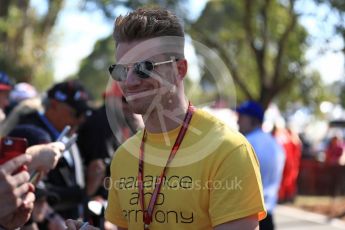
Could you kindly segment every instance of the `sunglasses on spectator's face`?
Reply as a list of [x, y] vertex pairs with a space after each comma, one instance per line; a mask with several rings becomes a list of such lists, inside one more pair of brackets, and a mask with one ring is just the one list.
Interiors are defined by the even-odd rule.
[[70, 115], [74, 118], [77, 119], [81, 118], [82, 115], [83, 117], [84, 113], [82, 112], [77, 110], [71, 106], [68, 105], [69, 109], [70, 107], [69, 111]]
[[149, 61], [147, 60], [131, 64], [124, 65], [122, 64], [114, 64], [109, 67], [109, 72], [112, 78], [117, 81], [125, 81], [127, 77], [129, 69], [129, 68], [133, 68], [134, 73], [141, 79], [145, 79], [150, 77], [151, 73], [155, 68], [157, 66], [174, 62], [176, 60], [171, 60], [160, 62], [156, 62]]

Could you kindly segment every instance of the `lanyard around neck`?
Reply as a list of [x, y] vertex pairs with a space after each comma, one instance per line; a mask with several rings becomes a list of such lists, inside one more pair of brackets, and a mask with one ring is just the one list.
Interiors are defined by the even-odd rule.
[[182, 142], [187, 131], [193, 114], [196, 109], [189, 103], [187, 112], [175, 142], [171, 150], [169, 157], [165, 166], [161, 173], [159, 178], [156, 184], [147, 209], [145, 209], [145, 205], [144, 192], [143, 183], [144, 161], [144, 147], [147, 137], [147, 133], [145, 128], [144, 131], [140, 147], [139, 161], [138, 180], [139, 197], [140, 201], [141, 208], [143, 212], [144, 229], [147, 230], [149, 225], [152, 221], [152, 216], [155, 204], [156, 204], [161, 187], [163, 178], [165, 176], [166, 172], [168, 166], [175, 156]]

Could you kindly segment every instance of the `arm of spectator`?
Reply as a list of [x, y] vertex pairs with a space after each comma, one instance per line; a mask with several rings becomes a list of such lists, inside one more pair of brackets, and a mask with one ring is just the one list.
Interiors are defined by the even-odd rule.
[[48, 222], [48, 226], [49, 230], [65, 230], [66, 228], [65, 220], [57, 213], [50, 207], [48, 203], [46, 203], [47, 207], [45, 214], [44, 213], [45, 217], [44, 217]]
[[105, 176], [105, 170], [106, 168], [104, 163], [103, 160], [99, 159], [94, 159], [96, 160], [91, 161], [87, 168], [87, 174], [86, 193], [89, 197], [90, 196], [94, 195], [102, 184]]
[[22, 205], [18, 208], [12, 213], [0, 219], [0, 225], [6, 228], [7, 229], [15, 229], [22, 226], [29, 220], [34, 206], [35, 196], [33, 192], [29, 192], [24, 195]]
[[28, 148], [26, 152], [27, 154], [32, 156], [32, 162], [27, 166], [29, 166], [29, 170], [35, 170], [47, 172], [55, 167], [63, 152], [65, 147], [63, 143], [59, 142], [53, 142], [53, 143], [37, 145], [32, 146]]
[[26, 155], [22, 155], [12, 159], [0, 166], [0, 206], [2, 210], [0, 213], [0, 218], [5, 216], [11, 213], [17, 209], [24, 201], [20, 198], [29, 191], [30, 187], [28, 183], [29, 179], [29, 175], [27, 171], [22, 171], [14, 175], [12, 175], [19, 167], [30, 162], [32, 157]]
[[0, 225], [4, 227], [9, 229], [13, 229], [22, 226], [30, 217], [33, 208], [33, 204], [35, 197], [33, 192], [34, 188], [32, 184], [28, 183], [29, 179], [29, 174], [25, 171], [21, 171], [15, 174], [13, 174], [19, 167], [30, 162], [32, 157], [25, 154], [12, 159], [0, 166], [0, 206], [2, 211], [0, 213]]
[[259, 230], [259, 223], [257, 219], [257, 215], [255, 215], [247, 217], [232, 221], [227, 222], [219, 225], [214, 228], [216, 230], [238, 229], [245, 230]]
[[[87, 224], [86, 226], [82, 227], [85, 223], [80, 221], [69, 219], [67, 221], [66, 219], [67, 230], [76, 230], [80, 229], [85, 230], [98, 230], [100, 229], [93, 226]], [[111, 225], [113, 226], [109, 229], [118, 230], [127, 230], [127, 227], [126, 229], [124, 228], [116, 227], [115, 225]], [[108, 229], [107, 227], [106, 229]]]
[[66, 228], [65, 220], [58, 214], [54, 213], [54, 217], [53, 215], [49, 220], [49, 225], [48, 223], [49, 229], [50, 230], [65, 230]]
[[123, 228], [117, 227], [117, 230], [129, 230], [127, 228]]
[[100, 229], [93, 226], [88, 224], [87, 223], [86, 227], [84, 222], [70, 219], [66, 220], [66, 222], [67, 230], [76, 230], [80, 229], [85, 230], [98, 230]]
[[66, 228], [65, 221], [59, 214], [55, 212], [45, 199], [40, 199], [42, 200], [37, 200], [34, 205], [34, 208], [32, 214], [32, 220], [37, 223], [41, 223], [45, 221], [47, 221], [48, 226], [49, 230], [65, 230]]

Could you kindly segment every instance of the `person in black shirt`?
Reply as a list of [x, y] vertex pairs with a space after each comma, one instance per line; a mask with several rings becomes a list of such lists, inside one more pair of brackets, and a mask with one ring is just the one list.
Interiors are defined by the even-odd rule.
[[[47, 96], [44, 101], [44, 105], [45, 109], [44, 113], [36, 112], [20, 117], [19, 124], [30, 124], [38, 127], [47, 132], [52, 140], [56, 140], [66, 125], [71, 126], [71, 130], [70, 135], [75, 132], [80, 125], [85, 121], [87, 115], [91, 111], [87, 103], [89, 98], [88, 94], [84, 87], [77, 81], [66, 81], [55, 85], [47, 91]], [[80, 211], [83, 203], [89, 194], [90, 188], [85, 188], [84, 171], [80, 154], [77, 145], [73, 144], [70, 150], [64, 152], [55, 169], [49, 172], [45, 181], [44, 181], [47, 189], [59, 195], [59, 202], [50, 204], [53, 208], [55, 212], [59, 213], [64, 218], [73, 216], [75, 218], [81, 217]]]
[[[92, 168], [101, 163], [102, 161], [106, 169], [105, 176], [110, 177], [110, 164], [115, 151], [126, 139], [135, 134], [138, 128], [143, 127], [141, 116], [133, 114], [133, 112], [128, 108], [128, 104], [116, 82], [112, 82], [109, 88], [103, 94], [104, 101], [103, 105], [94, 111], [90, 117], [82, 125], [78, 131], [78, 146], [83, 155], [84, 164], [88, 167], [88, 172], [93, 172], [92, 175], [88, 175], [88, 180], [92, 180], [92, 176], [97, 176]], [[100, 184], [96, 193], [96, 199], [99, 203], [102, 197], [104, 202], [107, 198], [108, 195], [105, 183]], [[103, 214], [96, 215], [90, 210], [88, 219], [92, 219], [93, 225], [100, 227], [102, 227], [103, 221]]]

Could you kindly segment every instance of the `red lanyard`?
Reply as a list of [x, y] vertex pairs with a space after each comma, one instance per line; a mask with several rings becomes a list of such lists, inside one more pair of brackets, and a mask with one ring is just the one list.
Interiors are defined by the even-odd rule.
[[145, 209], [144, 191], [143, 184], [144, 160], [144, 147], [146, 140], [147, 136], [146, 129], [144, 131], [140, 148], [139, 162], [138, 179], [138, 184], [140, 203], [143, 213], [144, 229], [147, 230], [149, 226], [152, 221], [152, 216], [155, 204], [156, 204], [161, 187], [163, 178], [165, 176], [166, 172], [168, 166], [175, 156], [182, 142], [187, 130], [191, 120], [193, 114], [196, 109], [189, 103], [187, 112], [184, 119], [183, 124], [179, 132], [175, 142], [173, 146], [168, 159], [166, 165], [161, 173], [159, 178], [156, 183], [155, 188], [150, 200], [149, 205], [147, 209]]

